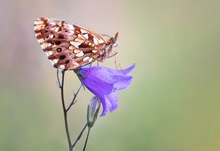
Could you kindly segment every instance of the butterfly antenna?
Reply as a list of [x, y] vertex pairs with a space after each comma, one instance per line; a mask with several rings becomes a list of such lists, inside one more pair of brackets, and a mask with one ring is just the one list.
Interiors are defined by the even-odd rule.
[[[126, 76], [126, 74], [121, 67], [120, 61], [120, 57], [116, 55], [115, 56], [115, 65], [117, 70], [121, 70]], [[118, 55], [119, 55], [119, 54], [118, 53]]]

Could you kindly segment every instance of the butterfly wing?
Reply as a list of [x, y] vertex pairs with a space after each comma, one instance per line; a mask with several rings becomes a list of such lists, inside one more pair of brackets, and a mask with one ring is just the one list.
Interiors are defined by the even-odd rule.
[[50, 18], [39, 18], [34, 22], [35, 28], [35, 34], [44, 52], [47, 54], [48, 58], [52, 63], [54, 67], [62, 69], [76, 69], [91, 63], [95, 61], [95, 60], [99, 60], [99, 54], [106, 46], [107, 42], [103, 37], [88, 29], [84, 27], [61, 20], [54, 19]]

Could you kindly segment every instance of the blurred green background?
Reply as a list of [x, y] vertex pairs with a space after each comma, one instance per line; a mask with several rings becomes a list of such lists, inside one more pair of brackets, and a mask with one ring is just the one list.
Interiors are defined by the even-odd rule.
[[[132, 151], [136, 150], [157, 151], [220, 151], [220, 145], [220, 60], [220, 0], [214, 0], [138, 0], [134, 1], [120, 0], [107, 1], [103, 0], [39, 0], [35, 1], [23, 0], [0, 0], [0, 28], [0, 50], [1, 54], [0, 65], [1, 70], [0, 87], [0, 97], [1, 101], [0, 110], [0, 151], [68, 151], [64, 127], [62, 110], [59, 90], [56, 84], [56, 71], [51, 65], [36, 40], [33, 30], [34, 21], [39, 17], [50, 17], [64, 19], [87, 27], [99, 33], [114, 35], [118, 30], [119, 34], [119, 46], [115, 49], [119, 52], [121, 68], [125, 68], [136, 62], [136, 69], [131, 73], [134, 77], [132, 84], [128, 89], [119, 93], [119, 107], [114, 113], [108, 113], [106, 117], [99, 118], [91, 132], [87, 150], [106, 151]], [[92, 95], [89, 91], [80, 91], [79, 101], [73, 108], [69, 115], [71, 134], [75, 137], [85, 123], [86, 107]], [[66, 79], [66, 100], [71, 100], [72, 90], [79, 86], [79, 82], [74, 73], [68, 71]], [[115, 68], [114, 59], [108, 59], [103, 65]], [[77, 145], [76, 150], [82, 150], [83, 140]]]

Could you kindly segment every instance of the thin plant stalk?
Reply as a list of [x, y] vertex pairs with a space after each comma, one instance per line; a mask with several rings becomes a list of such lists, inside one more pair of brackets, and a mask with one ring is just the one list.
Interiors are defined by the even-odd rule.
[[[77, 143], [80, 139], [83, 133], [88, 125], [87, 122], [77, 138], [75, 142], [72, 144], [69, 130], [67, 112], [68, 114], [68, 112], [72, 106], [73, 105], [76, 103], [76, 98], [79, 92], [83, 85], [82, 83], [76, 92], [75, 94], [74, 92], [74, 96], [71, 102], [68, 107], [67, 109], [65, 105], [64, 92], [64, 84], [65, 74], [65, 70], [62, 70], [61, 73], [61, 81], [60, 78], [59, 74], [60, 72], [58, 69], [57, 72], [57, 82], [59, 89], [60, 87], [61, 93], [61, 99], [63, 111], [64, 117], [64, 121], [66, 134], [68, 142], [69, 151], [73, 151], [73, 149]], [[85, 149], [85, 146], [84, 147]]]
[[[62, 70], [61, 73], [62, 73], [61, 82], [61, 84], [59, 79], [58, 77], [58, 82], [61, 92], [61, 97], [62, 105], [64, 116], [65, 129], [67, 137], [69, 149], [69, 151], [73, 151], [70, 135], [68, 125], [67, 111], [65, 106], [64, 95], [64, 84], [65, 74], [65, 70]], [[59, 75], [56, 76], [59, 77]]]

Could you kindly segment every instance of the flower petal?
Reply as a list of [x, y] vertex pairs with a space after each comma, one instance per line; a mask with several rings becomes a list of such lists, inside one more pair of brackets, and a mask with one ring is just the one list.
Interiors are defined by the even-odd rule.
[[121, 74], [126, 75], [129, 73], [131, 72], [129, 71], [132, 71], [135, 67], [135, 62], [133, 65], [125, 69], [121, 70], [122, 69], [118, 70], [111, 69], [111, 75], [123, 75]]
[[[81, 74], [86, 78], [81, 78], [82, 83], [92, 92], [96, 95], [99, 96], [104, 94], [108, 94], [112, 92], [113, 82], [111, 81], [106, 80], [105, 74], [104, 72], [105, 70], [101, 67], [97, 66], [89, 67], [91, 66], [87, 66], [80, 69]], [[79, 75], [78, 77], [80, 78]]]
[[93, 93], [98, 96], [108, 94], [112, 92], [113, 84], [109, 83], [106, 83], [106, 82], [102, 80], [98, 80], [98, 79], [92, 76], [89, 76], [83, 80], [83, 84]]
[[133, 78], [133, 76], [124, 76], [119, 79], [121, 80], [118, 80], [115, 84], [114, 82], [114, 87], [113, 85], [114, 89], [118, 90], [122, 90], [127, 88], [130, 84]]
[[113, 112], [116, 108], [117, 110], [118, 104], [118, 96], [116, 91], [113, 92], [109, 94], [104, 96], [105, 97], [100, 97], [100, 99], [102, 103], [103, 108], [103, 112], [102, 112], [101, 116], [105, 116], [108, 110], [111, 112]]

